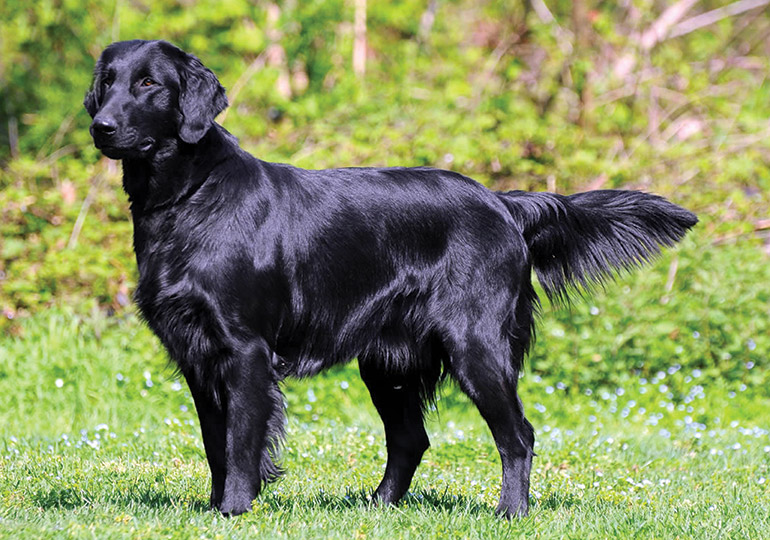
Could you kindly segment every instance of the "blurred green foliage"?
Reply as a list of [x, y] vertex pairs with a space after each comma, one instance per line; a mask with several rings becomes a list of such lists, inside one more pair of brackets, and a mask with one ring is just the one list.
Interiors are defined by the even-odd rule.
[[[767, 353], [770, 348], [770, 265], [765, 254], [746, 243], [706, 249], [704, 236], [696, 232], [679, 249], [665, 254], [652, 270], [634, 272], [606, 286], [606, 290], [574, 301], [567, 309], [546, 309], [538, 333], [538, 341], [528, 362], [533, 371], [565, 385], [572, 391], [586, 387], [625, 385], [640, 375], [651, 379], [658, 373], [670, 374], [683, 369], [699, 369], [707, 382], [720, 378], [760, 389], [770, 382], [770, 363]], [[671, 391], [676, 393], [682, 389], [672, 387]]]
[[[703, 221], [679, 259], [678, 270], [665, 295], [660, 290], [668, 280], [665, 263], [624, 289], [613, 286], [606, 302], [613, 328], [598, 328], [586, 302], [547, 316], [533, 363], [534, 367], [573, 380], [656, 368], [650, 357], [676, 357], [687, 350], [686, 363], [744, 376], [738, 361], [768, 363], [746, 349], [748, 340], [767, 351], [767, 257], [762, 250], [770, 203], [770, 42], [770, 14], [756, 9], [641, 50], [638, 36], [653, 24], [666, 6], [646, 0], [617, 3], [598, 2], [471, 0], [368, 2], [365, 76], [352, 71], [355, 3], [351, 0], [267, 1], [228, 0], [38, 1], [5, 0], [0, 6], [0, 292], [0, 330], [22, 332], [15, 320], [41, 308], [67, 304], [84, 313], [93, 306], [109, 313], [126, 311], [136, 278], [126, 200], [120, 186], [119, 165], [104, 158], [92, 147], [82, 103], [96, 58], [107, 44], [117, 39], [166, 39], [199, 56], [228, 88], [231, 106], [219, 119], [257, 157], [312, 168], [358, 165], [427, 165], [456, 170], [498, 189], [576, 190], [619, 187], [655, 191], [697, 211]], [[586, 343], [558, 345], [560, 332], [587, 332]], [[729, 3], [701, 1], [688, 17]], [[587, 358], [598, 368], [590, 372], [581, 368]], [[548, 6], [554, 22], [534, 7]]]

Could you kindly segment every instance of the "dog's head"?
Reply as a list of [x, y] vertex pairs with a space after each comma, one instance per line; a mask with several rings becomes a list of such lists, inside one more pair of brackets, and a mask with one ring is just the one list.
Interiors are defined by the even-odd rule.
[[115, 159], [148, 157], [171, 140], [178, 140], [193, 144], [198, 142], [212, 126], [215, 117], [228, 106], [225, 91], [214, 74], [195, 57], [164, 41], [147, 41], [134, 40], [113, 43], [105, 49], [95, 67], [93, 86], [84, 99], [84, 106], [93, 119], [90, 129], [95, 145], [107, 156]]

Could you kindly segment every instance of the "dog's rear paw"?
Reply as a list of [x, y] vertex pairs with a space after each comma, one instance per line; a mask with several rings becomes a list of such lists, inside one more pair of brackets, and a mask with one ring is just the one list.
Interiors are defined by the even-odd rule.
[[504, 504], [501, 502], [498, 506], [495, 511], [496, 514], [509, 520], [515, 518], [520, 518], [528, 516], [528, 505], [526, 502], [522, 502], [515, 504]]

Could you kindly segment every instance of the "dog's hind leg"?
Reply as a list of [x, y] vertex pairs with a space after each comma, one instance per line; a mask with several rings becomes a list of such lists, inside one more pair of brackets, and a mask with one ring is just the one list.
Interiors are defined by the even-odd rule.
[[450, 361], [450, 372], [477, 407], [490, 428], [501, 458], [502, 470], [501, 496], [496, 512], [507, 517], [527, 515], [528, 511], [529, 481], [534, 445], [534, 430], [524, 415], [522, 404], [517, 394], [517, 370], [511, 368], [511, 363], [503, 369], [501, 362], [508, 362], [511, 352], [507, 344], [494, 348], [477, 340], [476, 345], [460, 353], [452, 354]]
[[[419, 373], [395, 374], [382, 370], [382, 362], [368, 354], [359, 358], [359, 366], [362, 378], [368, 388], [373, 402], [384, 424], [388, 457], [385, 474], [374, 494], [374, 500], [384, 503], [395, 503], [401, 499], [408, 489], [415, 471], [429, 445], [429, 439], [424, 427], [421, 392], [421, 385], [426, 383], [421, 378]], [[435, 379], [431, 382], [435, 387]]]

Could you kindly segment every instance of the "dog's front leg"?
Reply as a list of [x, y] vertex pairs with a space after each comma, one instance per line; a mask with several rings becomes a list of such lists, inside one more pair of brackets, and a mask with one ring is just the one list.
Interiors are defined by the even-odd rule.
[[198, 411], [206, 451], [212, 475], [211, 506], [226, 515], [236, 515], [249, 511], [263, 484], [275, 478], [281, 471], [273, 464], [271, 452], [277, 448], [283, 427], [283, 408], [281, 396], [270, 363], [273, 354], [265, 347], [256, 347], [247, 354], [232, 355], [220, 361], [217, 375], [208, 380], [196, 384], [188, 377]]
[[262, 345], [249, 354], [236, 358], [228, 365], [221, 384], [223, 401], [226, 415], [226, 429], [225, 452], [226, 472], [223, 496], [218, 509], [225, 515], [237, 515], [250, 510], [252, 502], [259, 493], [263, 484], [277, 476], [278, 469], [273, 465], [271, 451], [276, 450], [283, 428], [283, 405], [271, 365], [272, 352]]
[[190, 375], [186, 376], [195, 404], [199, 419], [205, 450], [211, 473], [212, 481], [210, 502], [211, 508], [219, 508], [223, 496], [226, 474], [226, 417], [225, 412], [213, 388], [211, 388], [198, 377]]

